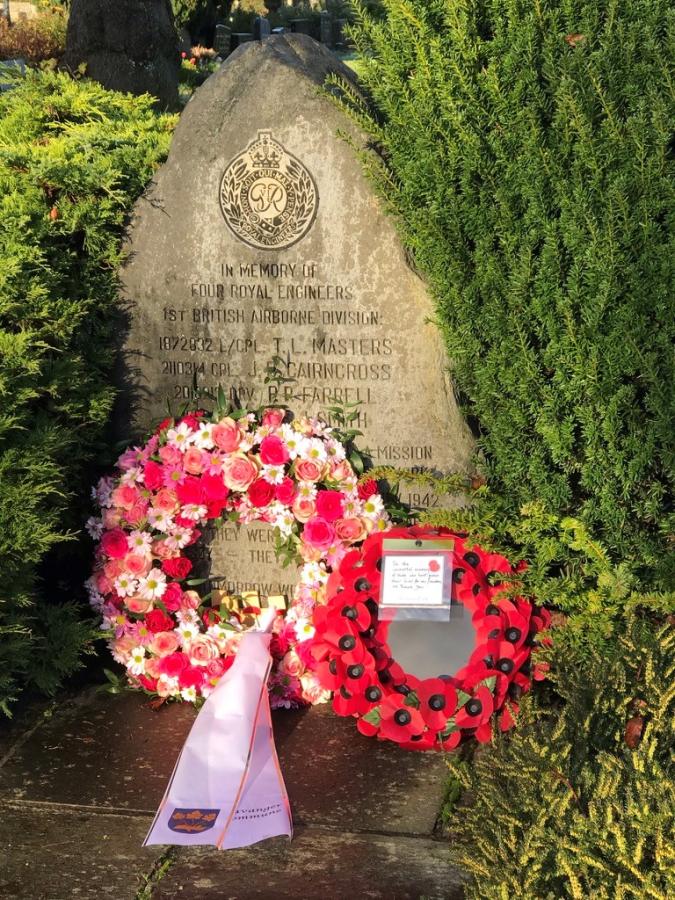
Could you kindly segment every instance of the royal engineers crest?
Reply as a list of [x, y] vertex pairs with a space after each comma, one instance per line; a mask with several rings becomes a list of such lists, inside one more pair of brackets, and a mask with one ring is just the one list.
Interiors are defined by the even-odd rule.
[[253, 142], [229, 163], [222, 178], [220, 188], [220, 204], [227, 225], [238, 238], [251, 246], [266, 250], [289, 248], [306, 234], [314, 221], [318, 205], [318, 192], [313, 178], [303, 165], [266, 131], [261, 131]]

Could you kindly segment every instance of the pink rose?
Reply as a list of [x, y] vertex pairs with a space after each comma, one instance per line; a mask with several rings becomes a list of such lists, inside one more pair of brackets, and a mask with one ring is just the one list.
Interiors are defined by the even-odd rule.
[[220, 657], [209, 660], [206, 664], [206, 671], [210, 678], [220, 678], [226, 669], [225, 661]]
[[133, 526], [137, 525], [146, 517], [148, 508], [148, 502], [145, 500], [141, 500], [132, 507], [131, 509], [126, 512], [125, 518], [128, 524]]
[[101, 539], [101, 546], [105, 554], [109, 557], [115, 559], [120, 559], [124, 557], [128, 550], [128, 538], [124, 531], [120, 528], [114, 528], [113, 530], [104, 532]]
[[304, 542], [314, 549], [324, 551], [328, 549], [334, 542], [336, 538], [336, 533], [334, 527], [329, 522], [322, 518], [318, 517], [314, 517], [305, 524], [302, 537]]
[[330, 476], [333, 481], [340, 482], [352, 477], [354, 473], [348, 461], [342, 460], [338, 463], [332, 465], [331, 469]]
[[314, 483], [320, 481], [325, 471], [325, 463], [319, 463], [313, 460], [301, 459], [295, 460], [295, 472], [296, 478], [300, 481], [312, 482]]
[[130, 553], [125, 557], [124, 564], [126, 570], [130, 573], [137, 577], [145, 576], [149, 571], [151, 567], [151, 558], [145, 555], [138, 553]]
[[299, 677], [304, 670], [304, 665], [296, 653], [291, 650], [284, 656], [279, 665], [279, 671], [292, 677]]
[[237, 450], [241, 441], [242, 434], [238, 425], [235, 421], [227, 416], [214, 426], [212, 433], [212, 438], [216, 446], [224, 452], [231, 453]]
[[289, 450], [281, 438], [275, 435], [269, 435], [262, 439], [260, 447], [260, 457], [262, 462], [267, 465], [271, 465], [280, 466], [285, 464], [290, 458]]
[[346, 543], [353, 543], [364, 540], [367, 533], [366, 527], [364, 523], [360, 518], [355, 517], [353, 518], [340, 519], [335, 522], [335, 529], [338, 538]]
[[167, 468], [182, 468], [182, 453], [178, 448], [168, 444], [161, 447], [158, 452], [160, 457]]
[[158, 678], [160, 674], [159, 667], [159, 659], [152, 657], [146, 657], [145, 662], [145, 673], [149, 676], [154, 679]]
[[176, 509], [178, 502], [176, 493], [174, 491], [167, 488], [162, 488], [153, 499], [153, 505], [158, 509], [164, 512], [171, 513]]
[[110, 593], [112, 590], [112, 583], [108, 577], [102, 572], [99, 572], [96, 576], [96, 585], [99, 592], [104, 595]]
[[332, 522], [343, 516], [344, 495], [339, 491], [327, 490], [321, 490], [317, 492], [316, 503], [317, 515], [329, 522]]
[[157, 682], [156, 691], [159, 697], [168, 698], [166, 697], [174, 696], [177, 692], [176, 688], [168, 677], [164, 675], [160, 675]]
[[150, 651], [160, 657], [164, 657], [177, 651], [179, 646], [179, 641], [177, 636], [174, 631], [166, 631], [164, 632], [159, 632], [155, 634], [152, 641], [149, 646]]
[[202, 451], [195, 447], [190, 447], [185, 453], [183, 459], [183, 464], [185, 471], [195, 475], [200, 474], [203, 469], [203, 456]]
[[166, 540], [160, 539], [152, 542], [151, 548], [153, 556], [160, 559], [166, 559], [177, 555], [177, 551], [175, 550], [167, 544]]
[[198, 666], [206, 666], [210, 661], [214, 660], [220, 656], [220, 651], [215, 641], [208, 635], [198, 635], [190, 641], [187, 649], [187, 653], [191, 663]]
[[140, 498], [140, 494], [138, 490], [134, 485], [128, 484], [120, 484], [112, 493], [111, 498], [114, 505], [123, 509], [128, 510], [132, 508]]
[[301, 522], [307, 522], [311, 517], [315, 515], [316, 509], [315, 504], [313, 500], [300, 497], [297, 497], [293, 503], [292, 510], [296, 519]]
[[144, 483], [146, 488], [151, 491], [155, 490], [161, 486], [163, 482], [163, 467], [153, 460], [149, 460], [146, 464], [144, 470]]
[[123, 560], [119, 559], [110, 559], [104, 566], [103, 571], [108, 579], [113, 580], [118, 577], [121, 573], [125, 571], [125, 564]]
[[257, 477], [258, 469], [255, 463], [248, 457], [243, 454], [235, 454], [230, 456], [224, 461], [222, 471], [224, 484], [232, 491], [243, 492], [247, 490], [250, 485]]
[[285, 409], [272, 408], [264, 410], [262, 417], [262, 425], [267, 427], [276, 428], [282, 424], [286, 414]]
[[162, 658], [159, 667], [162, 674], [172, 678], [178, 677], [183, 670], [188, 666], [188, 660], [184, 653], [180, 652], [174, 652]]
[[127, 597], [124, 601], [126, 608], [131, 612], [139, 614], [144, 614], [151, 610], [153, 606], [153, 602], [150, 600], [143, 599], [139, 597]]
[[299, 677], [302, 687], [302, 698], [312, 705], [327, 702], [330, 697], [330, 693], [322, 688], [315, 675], [310, 673], [307, 673]]
[[175, 612], [181, 608], [181, 603], [183, 595], [183, 591], [177, 582], [169, 582], [163, 595], [162, 596], [162, 601], [164, 605], [169, 612]]
[[185, 611], [198, 609], [201, 603], [201, 599], [198, 593], [192, 589], [187, 591], [184, 591], [180, 601], [180, 608]]
[[189, 665], [179, 673], [179, 684], [182, 689], [193, 687], [196, 688], [200, 688], [205, 679], [205, 673], [200, 669], [191, 665]]
[[291, 506], [297, 495], [297, 488], [295, 483], [290, 477], [286, 476], [281, 483], [275, 486], [275, 496], [278, 501], [287, 506]]

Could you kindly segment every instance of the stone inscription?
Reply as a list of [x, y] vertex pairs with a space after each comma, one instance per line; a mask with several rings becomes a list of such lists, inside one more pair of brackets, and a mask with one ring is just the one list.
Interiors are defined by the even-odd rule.
[[[121, 398], [117, 418], [120, 435], [139, 434], [166, 415], [167, 401], [175, 413], [185, 406], [211, 406], [219, 387], [242, 407], [284, 406], [297, 415], [330, 415], [328, 407], [356, 404], [359, 448], [377, 465], [430, 469], [445, 473], [470, 470], [473, 443], [455, 402], [443, 344], [426, 287], [408, 265], [392, 220], [387, 218], [365, 177], [355, 150], [336, 135], [346, 129], [361, 147], [365, 140], [318, 89], [330, 71], [348, 79], [350, 75], [333, 55], [303, 35], [276, 35], [263, 42], [247, 44], [229, 59], [197, 92], [180, 117], [169, 158], [134, 211], [121, 278], [130, 316], [122, 347]], [[210, 573], [232, 592], [258, 589], [262, 595], [290, 593], [297, 573], [276, 563], [272, 530], [259, 524], [238, 529], [226, 523], [211, 542]], [[407, 485], [401, 499], [414, 506], [433, 507], [443, 502], [426, 488]]]

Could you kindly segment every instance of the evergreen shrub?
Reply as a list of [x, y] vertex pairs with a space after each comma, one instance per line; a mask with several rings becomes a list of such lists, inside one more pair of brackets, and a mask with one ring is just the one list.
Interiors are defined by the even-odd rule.
[[521, 506], [539, 502], [549, 514], [576, 516], [610, 551], [652, 586], [666, 587], [674, 572], [668, 541], [673, 529], [673, 284], [675, 192], [672, 133], [675, 107], [669, 70], [675, 35], [675, 10], [666, 0], [383, 0], [386, 18], [375, 22], [357, 0], [358, 17], [351, 35], [363, 59], [360, 75], [373, 103], [367, 106], [344, 84], [343, 101], [379, 147], [381, 164], [364, 159], [434, 295], [462, 403], [475, 426], [491, 493], [485, 502], [502, 517], [517, 520]]
[[39, 579], [39, 568], [49, 553], [79, 530], [88, 496], [82, 469], [97, 451], [113, 399], [111, 377], [116, 279], [125, 216], [168, 149], [174, 118], [153, 113], [150, 100], [107, 91], [95, 82], [73, 80], [63, 74], [34, 72], [0, 99], [0, 708], [6, 711], [23, 686], [52, 692], [62, 678], [76, 667], [89, 633], [73, 603], [57, 603], [55, 579]]
[[471, 799], [451, 821], [450, 855], [470, 876], [465, 896], [487, 900], [519, 898], [562, 900], [627, 900], [631, 898], [662, 900], [675, 896], [675, 790], [673, 750], [675, 735], [675, 626], [629, 615], [625, 621], [625, 632], [608, 651], [580, 657], [563, 644], [554, 648], [551, 657], [554, 685], [564, 705], [545, 711], [530, 700], [524, 704], [517, 729], [509, 736], [500, 736], [468, 765], [451, 760], [450, 769]]

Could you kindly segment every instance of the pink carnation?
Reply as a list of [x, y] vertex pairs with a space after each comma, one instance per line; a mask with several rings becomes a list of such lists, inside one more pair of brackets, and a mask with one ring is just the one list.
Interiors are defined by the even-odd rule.
[[159, 488], [163, 482], [163, 467], [153, 460], [149, 460], [146, 464], [144, 470], [144, 484], [147, 489], [153, 491]]
[[332, 522], [341, 517], [343, 512], [344, 496], [340, 491], [328, 490], [321, 490], [317, 492], [316, 502], [317, 516], [324, 518], [327, 522]]

